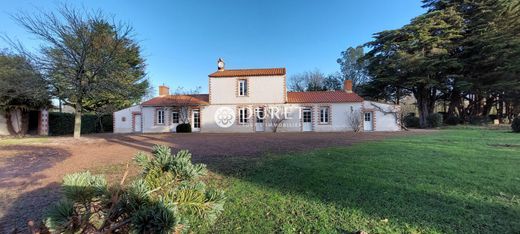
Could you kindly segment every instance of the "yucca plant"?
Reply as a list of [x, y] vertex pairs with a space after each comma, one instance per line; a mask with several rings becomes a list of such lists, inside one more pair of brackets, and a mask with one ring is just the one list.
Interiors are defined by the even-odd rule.
[[207, 187], [201, 180], [202, 176], [206, 174], [205, 164], [192, 164], [190, 153], [184, 149], [173, 155], [168, 146], [153, 146], [152, 156], [139, 152], [134, 159], [142, 168], [142, 174], [127, 186], [123, 183], [127, 174], [126, 172], [120, 184], [112, 186], [108, 186], [104, 176], [93, 175], [89, 172], [76, 173], [65, 176], [62, 187], [64, 199], [56, 204], [47, 214], [45, 223], [51, 232], [62, 233], [96, 232], [103, 233], [121, 232], [144, 233], [179, 233], [187, 231], [192, 223], [198, 224], [205, 223], [212, 224], [222, 211], [225, 198], [222, 191]]

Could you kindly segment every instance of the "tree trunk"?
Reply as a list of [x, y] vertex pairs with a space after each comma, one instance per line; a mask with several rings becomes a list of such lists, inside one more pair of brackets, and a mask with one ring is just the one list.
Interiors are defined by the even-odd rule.
[[20, 136], [24, 134], [23, 119], [23, 111], [19, 109], [15, 109], [13, 110], [7, 111], [6, 115], [7, 119], [7, 126], [10, 133], [16, 136]]
[[101, 133], [104, 133], [104, 128], [102, 119], [102, 115], [100, 116], [98, 115], [97, 117], [99, 122], [100, 130]]
[[[450, 102], [449, 104], [447, 114], [448, 112], [448, 116], [457, 116], [456, 112], [457, 106], [458, 108], [461, 104], [461, 97], [460, 92], [456, 89], [454, 89], [451, 94], [450, 97]], [[459, 114], [460, 115], [461, 115], [460, 111]]]
[[426, 128], [428, 127], [427, 118], [429, 116], [431, 107], [430, 101], [431, 102], [430, 98], [430, 94], [425, 87], [418, 87], [417, 92], [413, 92], [417, 100], [417, 104], [419, 115], [419, 119], [420, 127], [422, 128]]
[[73, 135], [75, 139], [79, 139], [81, 134], [81, 106], [78, 104], [76, 104], [75, 109], [75, 116], [74, 131], [74, 135]]
[[495, 104], [495, 96], [491, 95], [490, 95], [485, 98], [485, 103], [482, 108], [481, 113], [482, 116], [488, 116], [492, 108]]

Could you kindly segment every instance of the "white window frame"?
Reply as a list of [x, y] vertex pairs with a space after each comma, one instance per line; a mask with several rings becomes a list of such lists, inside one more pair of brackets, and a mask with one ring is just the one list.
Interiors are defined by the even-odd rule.
[[331, 107], [325, 106], [324, 107], [320, 107], [320, 124], [328, 124], [330, 122], [329, 109]]
[[201, 124], [200, 117], [201, 119], [201, 114], [199, 109], [195, 109], [192, 111], [193, 117], [193, 127], [196, 128], [200, 128]]
[[265, 111], [263, 107], [257, 107], [255, 110], [256, 118], [255, 118], [256, 123], [263, 123], [265, 119]]
[[371, 121], [372, 121], [372, 112], [365, 112], [364, 115], [364, 121], [368, 122]]
[[[176, 124], [180, 123], [180, 117], [179, 113], [180, 114], [178, 110], [172, 110], [171, 114], [172, 120], [172, 124]], [[177, 118], [174, 118], [174, 114], [176, 114]]]
[[239, 79], [238, 82], [238, 96], [245, 97], [243, 96], [248, 96], [248, 90], [247, 83], [248, 83], [247, 79]]
[[165, 113], [164, 109], [157, 109], [156, 112], [156, 122], [158, 125], [162, 125], [165, 124]]
[[239, 111], [239, 124], [247, 124], [248, 122], [248, 108], [240, 108]]

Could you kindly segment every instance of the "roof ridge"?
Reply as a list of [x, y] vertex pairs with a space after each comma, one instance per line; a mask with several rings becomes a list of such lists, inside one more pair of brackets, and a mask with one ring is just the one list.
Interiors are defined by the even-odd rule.
[[234, 69], [230, 69], [220, 70], [216, 72], [231, 71], [235, 71], [252, 70], [262, 70], [279, 69], [287, 69], [284, 67], [271, 67], [267, 68], [246, 68]]

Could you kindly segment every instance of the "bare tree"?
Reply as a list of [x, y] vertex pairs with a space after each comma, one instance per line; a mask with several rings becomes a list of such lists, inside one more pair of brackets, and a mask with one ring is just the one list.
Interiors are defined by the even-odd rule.
[[287, 121], [287, 114], [284, 109], [279, 107], [280, 106], [270, 106], [264, 108], [265, 114], [264, 118], [269, 120], [269, 124], [271, 128], [272, 132], [276, 133], [281, 125], [286, 119]]
[[327, 89], [325, 85], [327, 77], [323, 73], [317, 69], [313, 71], [309, 71], [294, 75], [290, 77], [289, 82], [289, 90], [299, 92], [306, 91], [323, 91]]
[[183, 87], [179, 87], [175, 90], [174, 95], [171, 96], [176, 104], [176, 108], [178, 108], [179, 117], [179, 121], [182, 123], [190, 123], [190, 108], [191, 108], [196, 105], [197, 94], [201, 93], [200, 92], [201, 87], [199, 86], [193, 89], [186, 89]]
[[402, 123], [403, 118], [403, 114], [404, 114], [401, 107], [397, 105], [389, 105], [389, 107], [388, 108], [384, 108], [375, 104], [376, 103], [371, 103], [371, 105], [377, 109], [385, 115], [386, 115], [390, 114], [394, 116], [396, 123], [399, 127], [400, 125], [402, 129], [407, 130], [408, 130], [404, 125], [404, 123]]
[[347, 114], [347, 124], [351, 127], [354, 132], [359, 132], [361, 131], [362, 123], [362, 116], [360, 111], [358, 110], [360, 109], [351, 109], [350, 112], [350, 114]]

